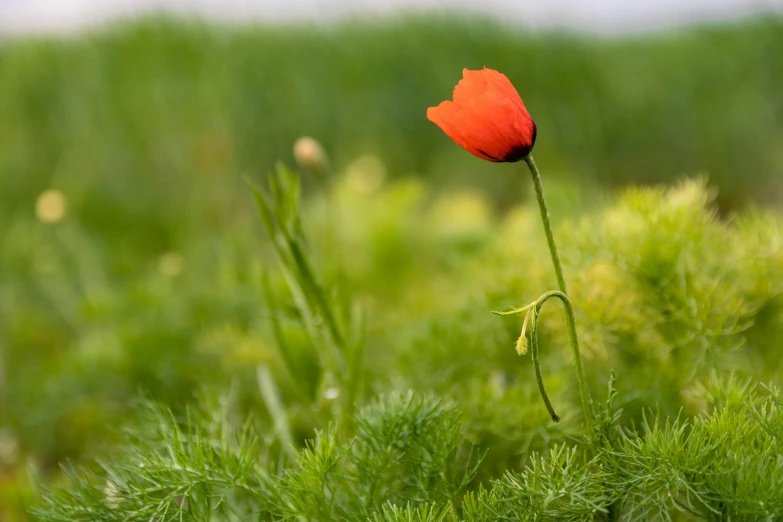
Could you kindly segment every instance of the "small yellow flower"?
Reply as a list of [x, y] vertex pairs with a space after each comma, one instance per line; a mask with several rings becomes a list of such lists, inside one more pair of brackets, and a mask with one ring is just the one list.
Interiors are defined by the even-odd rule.
[[36, 201], [35, 210], [38, 218], [42, 223], [53, 224], [59, 222], [66, 216], [68, 203], [64, 194], [56, 189], [49, 189], [40, 194]]
[[173, 277], [177, 275], [182, 271], [183, 261], [182, 256], [175, 252], [170, 252], [161, 256], [158, 262], [158, 269], [160, 273], [168, 277]]

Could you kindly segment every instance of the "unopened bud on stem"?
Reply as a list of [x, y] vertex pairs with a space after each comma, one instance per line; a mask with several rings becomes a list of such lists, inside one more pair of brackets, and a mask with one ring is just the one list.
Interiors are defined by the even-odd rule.
[[296, 140], [293, 151], [295, 161], [302, 168], [313, 172], [320, 175], [324, 173], [328, 166], [328, 158], [324, 149], [320, 143], [313, 138], [304, 136]]

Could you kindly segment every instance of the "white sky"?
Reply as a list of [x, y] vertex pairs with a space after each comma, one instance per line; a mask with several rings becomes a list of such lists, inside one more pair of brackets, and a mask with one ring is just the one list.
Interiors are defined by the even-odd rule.
[[760, 12], [783, 12], [783, 0], [0, 0], [0, 33], [36, 32], [67, 32], [121, 16], [161, 10], [233, 21], [257, 20], [332, 20], [347, 16], [384, 14], [400, 10], [459, 10], [485, 13], [536, 27], [566, 27], [606, 32], [618, 32], [653, 29], [696, 21], [728, 19]]

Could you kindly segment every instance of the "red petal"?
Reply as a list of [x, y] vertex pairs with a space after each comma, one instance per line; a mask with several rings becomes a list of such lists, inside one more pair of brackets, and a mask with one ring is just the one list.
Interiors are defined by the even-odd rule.
[[472, 71], [467, 69], [463, 69], [463, 79], [458, 82], [453, 91], [453, 98], [454, 102], [460, 105], [467, 105], [473, 99], [485, 93], [488, 88], [488, 84], [487, 79], [481, 71]]

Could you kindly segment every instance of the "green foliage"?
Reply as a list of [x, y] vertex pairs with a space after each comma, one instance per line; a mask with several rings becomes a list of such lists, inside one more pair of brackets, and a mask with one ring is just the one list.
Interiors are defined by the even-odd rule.
[[724, 404], [709, 415], [701, 415], [690, 421], [680, 420], [646, 423], [643, 432], [624, 434], [618, 450], [608, 456], [613, 475], [611, 483], [623, 500], [624, 510], [630, 519], [642, 519], [654, 512], [664, 519], [670, 519], [669, 511], [676, 509], [709, 520], [773, 520], [783, 516], [783, 494], [780, 477], [783, 462], [780, 458], [781, 430], [779, 407], [781, 397], [777, 389], [763, 396], [732, 382], [724, 392], [739, 393], [741, 400], [733, 400]]
[[651, 519], [774, 520], [783, 516], [783, 461], [780, 456], [783, 428], [779, 392], [761, 393], [731, 381], [720, 390], [740, 397], [690, 421], [682, 420], [648, 422], [642, 431], [617, 429], [617, 444], [591, 450], [558, 443], [545, 455], [532, 455], [522, 471], [510, 471], [459, 501], [459, 494], [473, 477], [474, 459], [460, 451], [461, 441], [457, 410], [430, 397], [399, 393], [379, 398], [356, 415], [357, 434], [350, 443], [340, 443], [336, 430], [321, 431], [291, 462], [276, 467], [263, 457], [262, 446], [247, 425], [235, 428], [225, 414], [189, 416], [179, 421], [157, 405], [148, 406], [149, 424], [134, 427], [147, 435], [128, 437], [120, 454], [95, 473], [73, 472], [68, 475], [70, 485], [55, 492], [44, 492], [44, 506], [35, 513], [42, 520], [239, 520], [252, 515], [260, 520], [486, 521], [509, 520], [647, 520]]
[[[119, 453], [93, 473], [75, 471], [68, 474], [70, 487], [43, 493], [44, 507], [35, 514], [42, 520], [240, 520], [253, 515], [265, 520], [365, 520], [372, 515], [395, 521], [399, 516], [420, 516], [425, 520], [439, 520], [473, 476], [474, 461], [458, 458], [459, 426], [455, 409], [431, 398], [399, 393], [376, 400], [356, 416], [357, 436], [350, 443], [340, 443], [336, 429], [319, 433], [289, 464], [274, 470], [250, 424], [236, 427], [222, 410], [178, 419], [156, 404], [146, 406], [148, 422], [136, 426]], [[440, 513], [431, 510], [430, 506], [440, 505]]]
[[44, 509], [36, 514], [42, 520], [184, 520], [208, 520], [215, 515], [228, 520], [238, 520], [258, 511], [269, 496], [267, 472], [262, 468], [262, 449], [249, 424], [237, 428], [229, 422], [225, 410], [198, 416], [189, 412], [183, 420], [176, 419], [171, 412], [155, 404], [145, 406], [146, 419], [128, 434], [119, 454], [113, 456], [96, 471], [65, 470], [72, 488], [45, 491], [43, 495]]
[[[330, 394], [339, 397], [345, 414], [340, 418], [350, 422], [352, 408], [359, 398], [364, 335], [360, 313], [344, 290], [331, 291], [321, 282], [313, 267], [300, 217], [300, 185], [298, 177], [279, 165], [276, 176], [270, 178], [270, 195], [257, 188], [253, 191], [260, 214], [275, 252], [297, 314], [297, 322], [312, 343], [307, 358], [319, 362], [319, 383], [315, 389], [315, 398]], [[281, 357], [290, 375], [295, 376], [299, 373], [299, 366], [276, 313], [279, 307], [265, 277], [266, 295], [271, 310], [270, 320]], [[303, 385], [301, 393], [306, 396], [309, 392]], [[272, 375], [265, 371], [264, 378], [270, 380]], [[288, 422], [277, 419], [278, 426]], [[290, 434], [285, 437], [290, 445]]]
[[[783, 337], [779, 299], [783, 258], [779, 217], [757, 209], [720, 219], [711, 208], [711, 193], [700, 179], [668, 189], [633, 189], [602, 208], [556, 226], [593, 396], [616, 373], [611, 402], [599, 407], [598, 438], [582, 433], [578, 393], [564, 323], [558, 309], [542, 309], [539, 324], [541, 366], [549, 394], [563, 421], [553, 425], [539, 397], [531, 361], [515, 354], [522, 318], [488, 313], [531, 301], [555, 284], [536, 211], [523, 205], [495, 218], [484, 196], [473, 190], [436, 195], [418, 180], [367, 186], [368, 169], [335, 174], [329, 197], [313, 192], [300, 202], [297, 178], [282, 168], [259, 203], [277, 244], [256, 242], [264, 220], [239, 217], [220, 239], [220, 257], [197, 241], [182, 252], [182, 273], [168, 276], [157, 264], [144, 267], [136, 277], [100, 276], [100, 271], [81, 271], [74, 287], [53, 285], [75, 277], [69, 268], [31, 269], [50, 296], [69, 299], [70, 307], [53, 307], [54, 301], [18, 308], [6, 326], [6, 422], [17, 451], [1, 455], [19, 470], [27, 456], [48, 484], [62, 479], [48, 470], [65, 455], [81, 460], [86, 449], [106, 464], [96, 472], [71, 472], [78, 497], [47, 496], [49, 519], [68, 518], [54, 507], [71, 510], [101, 496], [109, 476], [140, 489], [127, 506], [171, 514], [185, 510], [179, 498], [187, 493], [194, 517], [214, 508], [219, 518], [274, 508], [279, 516], [420, 518], [433, 517], [493, 518], [493, 512], [523, 514], [546, 510], [563, 517], [644, 517], [677, 509], [744, 516], [760, 501], [776, 514], [774, 473], [780, 423], [776, 400], [757, 398], [747, 386], [710, 384], [716, 374], [773, 383], [780, 379], [780, 358], [774, 349]], [[232, 388], [237, 417], [257, 416], [258, 445], [236, 442], [234, 462], [253, 456], [253, 469], [152, 477], [165, 491], [152, 495], [142, 479], [126, 476], [118, 458], [97, 443], [115, 438], [105, 425], [126, 423], [138, 440], [125, 447], [161, 441], [125, 403], [146, 387], [181, 424], [181, 445], [205, 443], [216, 429], [186, 416], [198, 389], [208, 398]], [[46, 248], [60, 261], [104, 267], [112, 254], [86, 235], [77, 218], [55, 224], [23, 225], [43, 236], [73, 234], [84, 248], [72, 249], [69, 243], [31, 243], [31, 254]], [[19, 377], [35, 375], [26, 323], [62, 311], [70, 312], [69, 329], [36, 330], [36, 335], [64, 336], [43, 361], [42, 381]], [[350, 353], [350, 343], [331, 346], [327, 322], [312, 320], [331, 309], [339, 332], [364, 346], [358, 381], [330, 358]], [[350, 419], [343, 386], [356, 386], [356, 397], [385, 396]], [[430, 394], [455, 405], [461, 415], [433, 400], [407, 402], [385, 395], [401, 388]], [[177, 465], [168, 450], [144, 448], [168, 469]], [[20, 300], [35, 296], [32, 280], [14, 285]], [[568, 187], [554, 185], [550, 200], [568, 202]], [[273, 500], [296, 491], [310, 491], [292, 504]], [[314, 446], [300, 450], [316, 429], [322, 431]], [[478, 468], [467, 456], [484, 455]], [[255, 212], [249, 197], [242, 213]], [[258, 492], [275, 487], [270, 499]], [[771, 471], [752, 480], [758, 468]], [[230, 461], [224, 452], [212, 460]], [[416, 435], [415, 447], [403, 442]]]
[[502, 479], [493, 482], [491, 489], [483, 489], [465, 499], [464, 521], [515, 520], [533, 520], [546, 519], [570, 521], [590, 520], [607, 512], [607, 508], [615, 498], [603, 482], [609, 477], [602, 472], [599, 461], [580, 462], [583, 457], [577, 455], [577, 449], [557, 444], [546, 457], [533, 455], [527, 467], [520, 473], [507, 472]]

